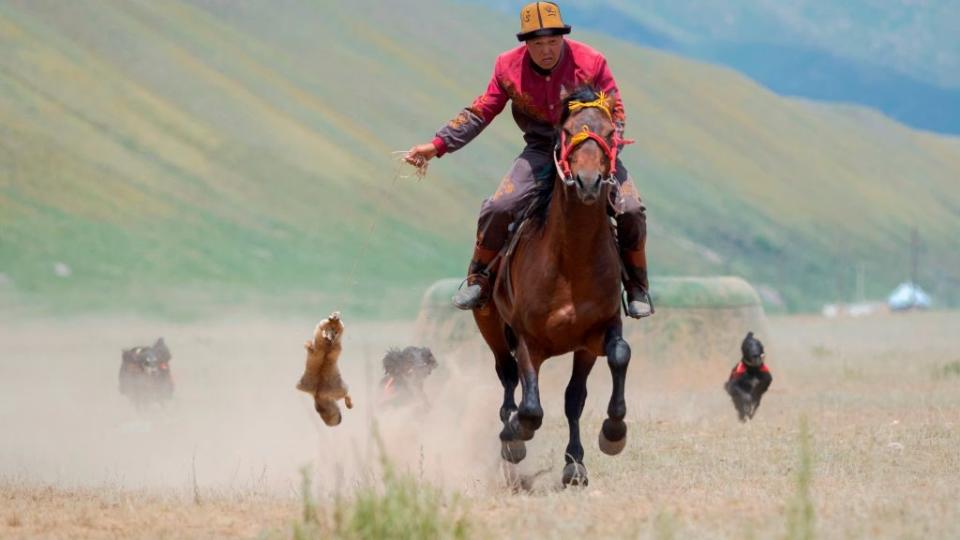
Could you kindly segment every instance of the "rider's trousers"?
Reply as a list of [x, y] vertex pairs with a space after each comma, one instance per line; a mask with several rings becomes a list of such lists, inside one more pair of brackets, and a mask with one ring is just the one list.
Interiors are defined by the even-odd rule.
[[[489, 262], [503, 247], [507, 239], [510, 225], [522, 210], [525, 195], [539, 182], [552, 182], [557, 172], [551, 148], [528, 145], [516, 159], [492, 196], [484, 200], [479, 216], [476, 249], [481, 263]], [[623, 163], [618, 158], [616, 178], [618, 184], [611, 196], [611, 211], [616, 220], [620, 250], [627, 262], [636, 267], [645, 269], [646, 263], [644, 255], [646, 235], [646, 219], [645, 210], [638, 192]]]

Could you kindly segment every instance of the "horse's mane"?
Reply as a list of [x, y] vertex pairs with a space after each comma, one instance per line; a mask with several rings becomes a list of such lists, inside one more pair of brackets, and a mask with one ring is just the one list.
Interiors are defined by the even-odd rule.
[[544, 226], [553, 194], [555, 183], [555, 173], [547, 177], [537, 178], [534, 188], [524, 195], [521, 205], [522, 209], [518, 218], [517, 223], [521, 223], [528, 220], [531, 221], [534, 227], [539, 230]]
[[[551, 166], [551, 174], [537, 179], [535, 187], [526, 194], [520, 206], [522, 210], [519, 217], [518, 224], [528, 219], [532, 222], [534, 227], [539, 230], [544, 226], [555, 186], [556, 173]], [[597, 91], [589, 85], [581, 85], [562, 101], [562, 114], [558, 130], [554, 137], [554, 145], [559, 137], [559, 131], [568, 119], [571, 113], [569, 104], [574, 101], [588, 102], [596, 100], [599, 96]]]

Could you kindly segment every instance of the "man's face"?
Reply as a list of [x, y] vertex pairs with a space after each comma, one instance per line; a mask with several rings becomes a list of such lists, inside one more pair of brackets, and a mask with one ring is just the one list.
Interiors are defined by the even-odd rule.
[[563, 38], [560, 36], [546, 36], [532, 39], [526, 41], [527, 48], [534, 63], [541, 68], [546, 70], [550, 70], [559, 62], [563, 43]]

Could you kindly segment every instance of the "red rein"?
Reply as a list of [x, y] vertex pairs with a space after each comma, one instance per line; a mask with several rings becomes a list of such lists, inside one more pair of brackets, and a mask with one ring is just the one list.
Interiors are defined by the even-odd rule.
[[566, 132], [561, 129], [560, 152], [558, 163], [560, 170], [565, 180], [572, 178], [572, 173], [569, 163], [569, 157], [576, 147], [583, 143], [588, 139], [593, 139], [600, 147], [609, 160], [610, 166], [609, 178], [613, 178], [616, 174], [616, 166], [618, 150], [618, 146], [632, 144], [634, 140], [623, 139], [615, 134], [613, 140], [613, 144], [609, 145], [604, 139], [593, 131], [589, 130], [585, 127], [584, 132], [585, 136], [578, 139], [575, 135], [569, 146], [567, 143]]

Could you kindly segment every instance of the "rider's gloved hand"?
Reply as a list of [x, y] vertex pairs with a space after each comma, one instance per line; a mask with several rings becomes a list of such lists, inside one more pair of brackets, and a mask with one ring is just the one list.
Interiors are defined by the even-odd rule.
[[410, 164], [419, 167], [431, 159], [437, 156], [438, 150], [432, 142], [414, 146], [410, 149], [404, 157], [405, 161]]

